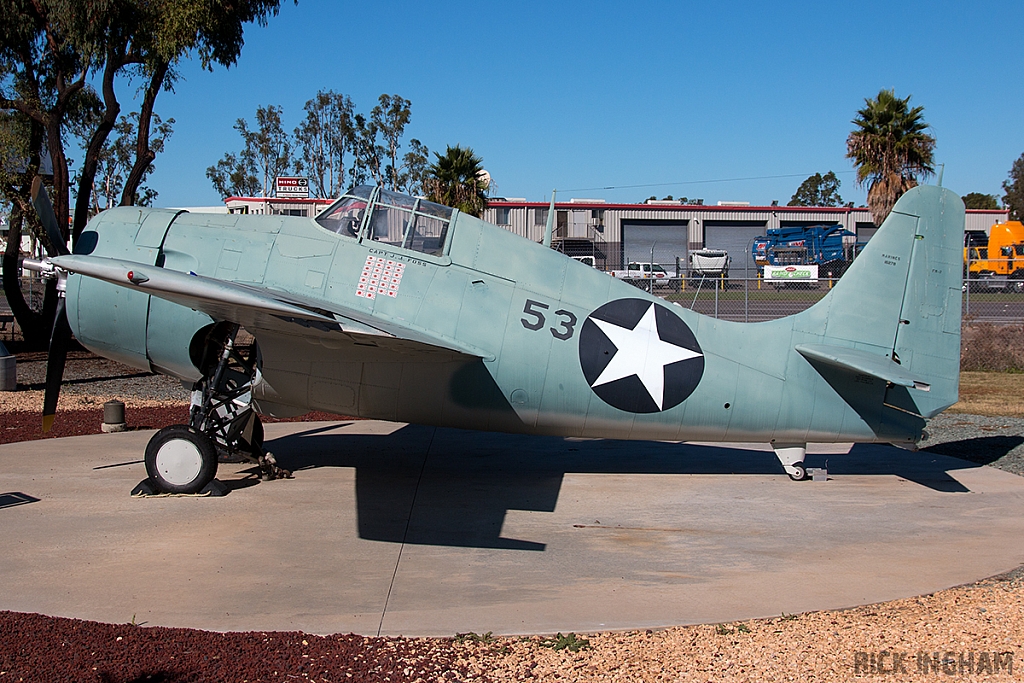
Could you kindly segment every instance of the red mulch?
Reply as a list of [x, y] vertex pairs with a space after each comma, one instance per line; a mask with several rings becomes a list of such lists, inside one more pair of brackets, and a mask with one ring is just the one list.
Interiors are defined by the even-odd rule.
[[[101, 426], [103, 419], [103, 410], [101, 406], [93, 409], [58, 410], [50, 433], [43, 434], [41, 424], [41, 412], [16, 412], [0, 414], [0, 444], [12, 443], [30, 440], [102, 433]], [[174, 424], [183, 424], [188, 422], [189, 406], [141, 408], [125, 407], [125, 422], [132, 430], [157, 429]], [[297, 418], [281, 419], [261, 418], [264, 423], [306, 421], [333, 421], [359, 419], [322, 412], [312, 412]]]
[[0, 611], [0, 681], [79, 682], [115, 683], [229, 681], [233, 682], [294, 681], [298, 680], [371, 682], [452, 681], [466, 679], [466, 672], [455, 667], [455, 654], [448, 641], [413, 640], [401, 638], [366, 638], [354, 635], [317, 636], [294, 632], [217, 633], [186, 629], [98, 623], [71, 619]]
[[[0, 611], [0, 682], [180, 683], [207, 681], [256, 682], [309, 680], [388, 683], [465, 680], [468, 672], [455, 667], [456, 654], [449, 640], [413, 640], [401, 638], [368, 638], [352, 635], [317, 636], [294, 632], [219, 633], [188, 629], [109, 624], [40, 615]], [[42, 435], [40, 414], [33, 412], [0, 413], [0, 443], [101, 433], [102, 407], [84, 410], [59, 411], [50, 434]], [[126, 421], [132, 429], [152, 429], [187, 422], [188, 406], [137, 409], [126, 408]], [[286, 421], [334, 421], [348, 418], [319, 411]]]

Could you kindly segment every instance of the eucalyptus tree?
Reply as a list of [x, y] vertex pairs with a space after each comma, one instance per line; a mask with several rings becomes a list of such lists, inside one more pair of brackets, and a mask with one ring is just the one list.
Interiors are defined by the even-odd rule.
[[[195, 52], [206, 69], [217, 63], [228, 67], [236, 61], [242, 47], [244, 23], [266, 24], [267, 17], [277, 12], [281, 0], [241, 0], [227, 4], [216, 0], [106, 0], [102, 2], [67, 2], [63, 0], [0, 0], [0, 99], [0, 110], [22, 114], [43, 131], [41, 136], [29, 138], [30, 177], [38, 167], [35, 161], [45, 148], [52, 162], [52, 203], [60, 230], [76, 239], [88, 218], [90, 198], [100, 153], [121, 112], [115, 86], [117, 79], [143, 79], [145, 86], [139, 109], [134, 163], [122, 190], [121, 203], [134, 203], [139, 184], [157, 154], [150, 142], [152, 115], [158, 93], [173, 84], [177, 62]], [[68, 230], [70, 214], [70, 174], [65, 142], [69, 120], [85, 110], [94, 126], [85, 134], [85, 150], [77, 176], [78, 189], [72, 228]], [[4, 284], [8, 299], [22, 297]], [[23, 182], [17, 190], [27, 198], [28, 188]], [[91, 82], [99, 82], [99, 92], [92, 90]], [[23, 330], [30, 321], [19, 320]]]
[[427, 165], [429, 151], [418, 139], [410, 139], [408, 152], [401, 154], [402, 141], [406, 127], [411, 120], [411, 102], [398, 95], [381, 94], [369, 117], [357, 113], [354, 118], [355, 160], [352, 170], [354, 182], [372, 182], [392, 190], [414, 192], [421, 188]]
[[303, 169], [301, 161], [296, 162], [292, 157], [294, 145], [293, 139], [284, 129], [282, 121], [283, 107], [272, 105], [257, 107], [254, 125], [252, 129], [245, 119], [239, 118], [233, 126], [242, 137], [242, 148], [239, 154], [227, 153], [213, 166], [207, 168], [206, 174], [222, 197], [237, 196], [272, 196], [275, 177]]
[[413, 138], [409, 142], [409, 150], [403, 157], [403, 162], [397, 182], [398, 190], [414, 195], [422, 195], [426, 193], [426, 183], [429, 176], [429, 149], [417, 139]]
[[[134, 167], [137, 152], [138, 126], [139, 112], [130, 112], [128, 116], [120, 117], [111, 135], [101, 149], [97, 157], [97, 166], [90, 200], [91, 214], [116, 206], [120, 203], [128, 178]], [[149, 146], [155, 154], [162, 152], [167, 140], [173, 132], [174, 118], [164, 121], [155, 112], [152, 116], [152, 130]], [[156, 190], [139, 184], [135, 189], [136, 199], [131, 203], [141, 206], [150, 206], [158, 194]], [[139, 178], [139, 183], [144, 182], [146, 175], [155, 169], [151, 163]]]
[[876, 225], [881, 225], [903, 193], [917, 185], [918, 179], [934, 174], [934, 160], [935, 138], [926, 132], [929, 127], [923, 116], [924, 108], [920, 106], [911, 108], [909, 104], [911, 97], [898, 98], [893, 91], [882, 89], [874, 99], [868, 98], [852, 122], [856, 127], [847, 138], [847, 157], [852, 159], [856, 168], [858, 185], [868, 184], [868, 205]]
[[345, 190], [348, 177], [346, 173], [347, 155], [352, 152], [355, 144], [354, 109], [352, 101], [348, 96], [330, 90], [318, 92], [315, 97], [307, 101], [304, 107], [306, 116], [294, 132], [300, 158], [309, 177], [311, 188], [318, 198], [336, 198]]
[[295, 167], [292, 158], [293, 142], [289, 134], [284, 130], [281, 117], [283, 110], [280, 106], [269, 105], [265, 107], [257, 107], [255, 118], [255, 129], [250, 129], [245, 119], [239, 118], [234, 126], [243, 138], [243, 149], [242, 156], [251, 160], [260, 178], [263, 196], [271, 196], [274, 186], [274, 181], [277, 176], [286, 175]]
[[49, 337], [49, 324], [56, 310], [56, 288], [48, 288], [42, 310], [34, 310], [24, 296], [21, 289], [19, 261], [23, 231], [25, 224], [36, 226], [31, 232], [35, 236], [46, 233], [41, 228], [31, 206], [29, 194], [31, 178], [36, 176], [42, 163], [40, 151], [43, 147], [44, 129], [39, 123], [18, 111], [0, 111], [0, 187], [5, 203], [9, 206], [7, 238], [2, 259], [2, 283], [10, 309], [21, 327], [24, 341], [30, 348], [44, 347]]

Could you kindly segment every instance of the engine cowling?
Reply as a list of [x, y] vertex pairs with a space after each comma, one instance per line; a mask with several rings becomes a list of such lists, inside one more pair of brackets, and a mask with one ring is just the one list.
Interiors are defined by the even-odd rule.
[[[85, 346], [96, 353], [138, 369], [159, 372], [190, 381], [199, 380], [200, 374], [189, 354], [191, 343], [197, 332], [214, 322], [210, 316], [139, 291], [78, 275], [70, 275], [67, 284], [67, 308], [69, 324], [76, 338]], [[162, 246], [170, 226], [182, 211], [119, 207], [102, 213], [91, 221], [76, 243], [75, 253], [118, 258], [149, 265], [165, 266]]]

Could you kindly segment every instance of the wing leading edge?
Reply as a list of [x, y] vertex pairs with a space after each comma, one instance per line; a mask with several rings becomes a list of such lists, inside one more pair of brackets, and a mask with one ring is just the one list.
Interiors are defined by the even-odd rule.
[[323, 302], [304, 301], [289, 294], [267, 289], [120, 259], [80, 255], [67, 255], [49, 259], [52, 264], [66, 271], [97, 279], [129, 289], [137, 290], [207, 314], [216, 320], [229, 320], [248, 328], [283, 331], [296, 325], [382, 341], [389, 339], [409, 341], [491, 361], [492, 356], [480, 349], [403, 325], [377, 319], [367, 313], [334, 304], [331, 311], [323, 308]]

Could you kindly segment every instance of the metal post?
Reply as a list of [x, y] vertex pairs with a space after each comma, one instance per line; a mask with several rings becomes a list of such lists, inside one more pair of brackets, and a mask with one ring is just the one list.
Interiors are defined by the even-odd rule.
[[715, 295], [715, 300], [714, 317], [717, 319], [719, 316], [719, 291], [718, 287], [714, 287]]
[[967, 248], [967, 257], [966, 262], [967, 268], [964, 280], [965, 285], [964, 302], [965, 312], [964, 310], [964, 315], [970, 315], [970, 264], [971, 254], [970, 247]]
[[744, 260], [744, 322], [749, 322], [749, 266], [752, 259], [752, 242], [758, 238], [753, 236], [748, 242], [745, 252], [743, 256]]
[[650, 283], [649, 292], [653, 295], [654, 291], [654, 287], [655, 273], [653, 268], [654, 264], [654, 259], [655, 247], [657, 243], [656, 241], [652, 243], [651, 251], [650, 268]]

